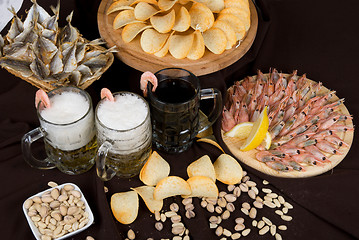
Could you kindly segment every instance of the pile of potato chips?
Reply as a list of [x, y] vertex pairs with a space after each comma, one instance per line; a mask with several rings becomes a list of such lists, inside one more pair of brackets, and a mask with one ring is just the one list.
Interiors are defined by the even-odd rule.
[[146, 185], [130, 189], [132, 191], [117, 193], [113, 194], [111, 198], [111, 209], [116, 219], [123, 224], [131, 224], [137, 217], [139, 205], [139, 201], [138, 194], [142, 198], [149, 210], [153, 213], [162, 209], [163, 205], [163, 199], [170, 197], [179, 195], [184, 198], [193, 197], [218, 197], [218, 190], [215, 181], [218, 180], [226, 184], [237, 184], [242, 180], [243, 171], [239, 163], [232, 157], [226, 154], [221, 154], [213, 164], [210, 158], [206, 155], [191, 163], [187, 168], [187, 174], [189, 178], [186, 180], [177, 176], [170, 176], [170, 167], [167, 161], [160, 156], [155, 150], [141, 170], [139, 176], [140, 180]]
[[250, 27], [250, 13], [248, 0], [138, 0], [114, 0], [107, 11], [108, 15], [115, 12], [117, 14], [112, 25], [115, 30], [123, 27], [122, 34], [122, 38], [125, 43], [131, 42], [137, 35], [141, 34], [140, 45], [144, 52], [160, 57], [165, 56], [168, 52], [177, 59], [188, 58], [186, 59], [196, 60], [202, 57], [207, 49], [214, 54], [220, 54], [229, 49], [239, 44], [244, 38]]

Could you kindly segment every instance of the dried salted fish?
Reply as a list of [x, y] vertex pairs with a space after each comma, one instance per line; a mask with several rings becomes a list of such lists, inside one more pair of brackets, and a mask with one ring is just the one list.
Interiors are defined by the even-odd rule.
[[55, 54], [50, 63], [50, 72], [53, 74], [57, 74], [62, 72], [64, 67], [62, 60], [62, 54], [60, 49], [58, 49]]
[[36, 18], [41, 25], [46, 19], [50, 18], [50, 16], [47, 12], [47, 11], [37, 4], [36, 0], [31, 0], [33, 3], [32, 7], [30, 9], [27, 14], [27, 15], [23, 24], [24, 28], [25, 29], [31, 27], [33, 21], [34, 23]]
[[45, 64], [49, 64], [51, 60], [56, 53], [58, 48], [56, 46], [52, 41], [44, 37], [39, 34], [37, 39], [33, 46], [34, 46], [34, 49], [37, 54]]
[[72, 18], [73, 14], [73, 10], [67, 17], [66, 20], [68, 23], [63, 29], [61, 33], [61, 43], [66, 43], [70, 42], [72, 43], [77, 40], [80, 36], [80, 35], [76, 28], [71, 25]]
[[64, 59], [63, 57], [64, 70], [62, 71], [67, 72], [71, 72], [76, 69], [77, 65], [76, 56], [76, 42], [72, 44], [72, 46], [68, 49], [66, 49], [66, 52], [63, 52]]
[[60, 2], [54, 7], [50, 7], [53, 13], [51, 15], [38, 5], [36, 0], [31, 0], [33, 4], [23, 22], [21, 20], [13, 9], [9, 9], [14, 15], [10, 29], [5, 38], [0, 35], [0, 65], [16, 75], [19, 74], [24, 78], [44, 81], [53, 86], [73, 84], [80, 86], [88, 81], [93, 81], [99, 78], [107, 68], [109, 63], [112, 62], [113, 56], [107, 53], [118, 51], [113, 48], [107, 49], [98, 46], [105, 43], [102, 39], [97, 39], [89, 41], [82, 37], [79, 31], [71, 24], [73, 12], [66, 17], [67, 25], [61, 29], [58, 25]]
[[43, 80], [47, 78], [49, 76], [50, 72], [50, 71], [46, 66], [40, 59], [41, 58], [35, 58], [35, 60], [30, 64], [30, 68], [35, 75], [40, 79]]
[[14, 16], [12, 20], [12, 22], [10, 28], [6, 37], [9, 42], [12, 42], [16, 36], [17, 36], [22, 32], [24, 31], [24, 27], [22, 22], [19, 17], [18, 17], [16, 12], [14, 8], [12, 6], [9, 10]]
[[23, 76], [24, 77], [29, 77], [33, 75], [33, 73], [30, 68], [30, 63], [32, 62], [17, 59], [10, 57], [9, 57], [5, 56], [7, 57], [2, 57], [0, 60], [0, 64], [2, 67], [9, 68], [17, 72]]

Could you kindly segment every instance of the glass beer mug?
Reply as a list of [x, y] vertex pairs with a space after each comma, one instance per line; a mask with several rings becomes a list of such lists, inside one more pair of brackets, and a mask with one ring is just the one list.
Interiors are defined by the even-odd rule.
[[[151, 84], [147, 85], [148, 98], [150, 103], [153, 134], [153, 142], [158, 149], [171, 153], [179, 153], [188, 150], [197, 134], [209, 128], [214, 123], [221, 113], [222, 101], [221, 92], [216, 88], [201, 89], [199, 79], [192, 73], [184, 69], [178, 68], [167, 68], [154, 73], [158, 81], [158, 86], [153, 93]], [[214, 105], [212, 110], [208, 117], [203, 114], [200, 110], [200, 100], [204, 99], [214, 99]]]
[[149, 107], [147, 102], [139, 95], [129, 92], [119, 92], [113, 94], [114, 101], [111, 101], [106, 98], [102, 99], [98, 104], [96, 108], [95, 121], [97, 132], [97, 136], [99, 147], [96, 158], [96, 163], [97, 173], [100, 178], [105, 181], [109, 180], [116, 175], [119, 177], [132, 177], [137, 175], [151, 153], [152, 140], [152, 136]]
[[[37, 107], [37, 115], [41, 126], [24, 135], [22, 139], [22, 149], [24, 157], [27, 163], [33, 167], [41, 169], [49, 169], [57, 167], [62, 172], [73, 175], [82, 173], [88, 171], [94, 164], [94, 158], [97, 147], [94, 120], [94, 113], [91, 98], [88, 93], [81, 89], [76, 87], [60, 87], [49, 92], [48, 95], [51, 105], [47, 108], [44, 102], [40, 101]], [[31, 150], [31, 144], [43, 137], [47, 158], [43, 159], [38, 159], [33, 156]]]

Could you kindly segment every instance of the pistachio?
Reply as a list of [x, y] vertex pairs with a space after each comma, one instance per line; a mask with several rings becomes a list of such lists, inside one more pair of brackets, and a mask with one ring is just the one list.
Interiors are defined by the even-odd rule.
[[185, 198], [182, 200], [182, 204], [184, 205], [191, 204], [192, 203], [192, 199], [190, 196], [189, 198]]
[[174, 212], [178, 212], [179, 211], [179, 207], [177, 203], [172, 203], [170, 206], [170, 210]]
[[50, 202], [49, 206], [53, 209], [54, 209], [60, 206], [60, 202], [56, 200], [55, 200], [51, 202]]
[[242, 223], [238, 224], [236, 224], [234, 228], [236, 232], [237, 231], [243, 231], [241, 230], [245, 229], [245, 225]]
[[234, 204], [232, 203], [227, 203], [226, 208], [228, 211], [233, 212], [234, 212], [235, 208]]
[[223, 197], [225, 198], [227, 202], [235, 202], [237, 198], [234, 194], [227, 194]]
[[70, 191], [74, 190], [74, 186], [69, 184], [65, 184], [67, 185], [64, 185], [63, 189], [66, 191]]
[[72, 190], [71, 193], [74, 197], [79, 198], [81, 198], [81, 193], [80, 192], [76, 190]]
[[67, 207], [64, 205], [60, 205], [59, 209], [62, 216], [66, 216], [68, 212], [68, 207]]
[[233, 240], [239, 239], [241, 236], [241, 234], [237, 232], [237, 233], [232, 234], [231, 237]]
[[249, 234], [251, 230], [251, 229], [248, 228], [242, 231], [242, 236], [246, 236], [249, 235]]
[[243, 224], [244, 222], [244, 218], [240, 217], [235, 219], [235, 223], [239, 224]]
[[31, 200], [35, 203], [42, 203], [42, 201], [40, 197], [38, 196], [36, 196]]
[[217, 236], [221, 236], [223, 233], [223, 227], [219, 226], [218, 226], [215, 232], [215, 233]]
[[265, 226], [261, 229], [259, 231], [259, 235], [263, 235], [267, 233], [269, 230], [269, 226], [267, 225]]
[[57, 187], [58, 185], [56, 182], [50, 181], [48, 183], [49, 188], [50, 187]]
[[183, 232], [185, 229], [183, 226], [177, 226], [173, 228], [172, 229], [172, 233], [175, 235], [177, 235]]
[[227, 209], [226, 212], [225, 210], [221, 216], [222, 219], [224, 220], [229, 218], [230, 217], [230, 213]]
[[33, 204], [33, 200], [31, 199], [27, 199], [24, 203], [24, 205], [25, 209], [29, 209], [32, 205]]
[[131, 240], [135, 239], [135, 234], [133, 230], [131, 228], [127, 233], [127, 237]]
[[51, 192], [50, 194], [53, 199], [57, 199], [59, 197], [60, 193], [58, 189], [56, 188], [54, 188]]
[[230, 192], [231, 192], [235, 189], [235, 185], [231, 184], [227, 186], [227, 190]]
[[223, 211], [222, 207], [218, 206], [215, 207], [215, 212], [219, 214], [221, 214]]
[[206, 207], [208, 203], [206, 202], [208, 201], [202, 200], [201, 203], [201, 207], [204, 208]]

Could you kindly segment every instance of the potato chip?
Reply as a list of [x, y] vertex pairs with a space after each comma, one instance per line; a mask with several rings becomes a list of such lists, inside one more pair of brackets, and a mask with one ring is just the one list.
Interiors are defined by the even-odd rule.
[[224, 9], [224, 0], [208, 0], [205, 4], [211, 11], [215, 13], [219, 13], [220, 11]]
[[183, 179], [177, 176], [170, 176], [161, 180], [156, 186], [154, 192], [154, 199], [159, 200], [161, 200], [172, 196], [181, 195], [189, 195], [191, 194], [191, 190], [189, 184]]
[[115, 18], [113, 24], [113, 29], [118, 29], [130, 23], [137, 22], [142, 22], [138, 20], [137, 21], [134, 14], [134, 10], [122, 10]]
[[209, 178], [214, 182], [216, 181], [216, 175], [214, 167], [210, 158], [208, 155], [205, 155], [188, 165], [187, 170], [188, 177], [190, 178], [194, 176], [205, 176]]
[[165, 33], [169, 32], [173, 28], [175, 21], [175, 13], [173, 9], [170, 12], [164, 15], [156, 15], [151, 17], [150, 20], [150, 21], [152, 25], [157, 31], [161, 33]]
[[130, 191], [126, 192], [116, 193], [111, 196], [111, 200], [110, 203], [112, 212], [117, 221], [118, 221], [123, 224], [129, 224], [133, 222], [137, 217], [138, 213], [139, 203], [138, 194], [134, 191]]
[[224, 21], [216, 20], [214, 23], [213, 27], [217, 28], [221, 30], [225, 33], [227, 41], [226, 48], [227, 49], [231, 49], [236, 43], [236, 34], [232, 27], [226, 22]]
[[133, 1], [130, 5], [131, 6], [135, 5], [141, 2], [144, 2], [155, 5], [156, 7], [158, 5], [156, 0], [137, 0]]
[[182, 5], [186, 5], [188, 3], [192, 1], [190, 0], [178, 0], [178, 3]]
[[169, 40], [171, 36], [174, 32], [174, 30], [170, 35], [168, 39], [167, 39], [165, 44], [164, 45], [159, 51], [154, 53], [155, 56], [159, 57], [163, 57], [168, 53], [169, 47]]
[[202, 137], [198, 139], [197, 138], [197, 142], [204, 142], [212, 145], [216, 147], [224, 153], [225, 153], [225, 152], [219, 144], [215, 141], [211, 139], [204, 137]]
[[225, 14], [219, 14], [217, 18], [217, 20], [223, 21], [227, 23], [232, 27], [236, 34], [237, 41], [239, 41], [243, 39], [246, 33], [245, 27], [244, 24], [239, 18], [232, 14], [228, 13], [223, 13]]
[[123, 29], [121, 35], [122, 33], [122, 38], [125, 43], [129, 43], [130, 42], [140, 33], [146, 29], [151, 28], [151, 26], [141, 22], [137, 22], [135, 23], [131, 23], [126, 25]]
[[147, 53], [153, 54], [161, 49], [165, 43], [169, 35], [168, 33], [166, 34], [160, 33], [155, 30], [151, 28], [150, 29], [146, 29], [141, 35], [140, 44], [142, 49]]
[[189, 185], [191, 190], [191, 194], [189, 195], [182, 195], [183, 198], [192, 197], [207, 197], [212, 198], [218, 197], [218, 189], [216, 185], [209, 177], [203, 176], [193, 176], [188, 179], [187, 182]]
[[243, 172], [242, 168], [236, 159], [235, 159], [231, 156], [227, 154], [221, 154], [214, 163], [214, 167], [216, 174], [217, 180], [218, 180], [226, 184], [236, 184], [240, 182], [242, 178], [243, 174]]
[[221, 54], [226, 49], [227, 43], [227, 39], [225, 33], [221, 30], [217, 28], [212, 27], [212, 28], [204, 32], [203, 35], [204, 43], [208, 50], [209, 49], [212, 53], [217, 54]]
[[220, 13], [221, 14], [225, 14], [227, 13], [235, 15], [238, 18], [243, 22], [246, 32], [250, 27], [250, 17], [249, 12], [246, 12], [242, 9], [234, 7], [230, 8], [223, 9]]
[[160, 211], [162, 209], [163, 205], [163, 200], [156, 200], [153, 198], [153, 194], [155, 187], [149, 186], [139, 186], [141, 187], [131, 188], [131, 189], [137, 192], [141, 197], [150, 211], [153, 213], [156, 211]]
[[240, 8], [246, 11], [249, 11], [249, 4], [248, 0], [224, 0], [224, 2], [225, 8], [229, 8], [234, 7]]
[[134, 9], [129, 5], [135, 0], [120, 0], [113, 2], [108, 9], [106, 13], [108, 15], [114, 12], [126, 9]]
[[207, 6], [202, 3], [196, 2], [194, 2], [192, 6], [189, 11], [189, 12], [191, 19], [191, 26], [194, 30], [198, 30], [202, 32], [204, 32], [212, 27], [212, 26], [214, 22], [214, 16], [212, 12]]
[[175, 21], [174, 25], [172, 29], [179, 32], [183, 32], [187, 30], [190, 26], [191, 22], [191, 19], [188, 11], [185, 7], [181, 6], [178, 10], [175, 10]]
[[155, 151], [153, 151], [153, 152], [147, 161], [142, 168], [139, 175], [140, 180], [145, 184], [150, 186], [154, 186], [162, 179], [168, 176], [170, 172], [170, 167], [168, 163]]
[[177, 59], [181, 59], [185, 58], [188, 54], [192, 46], [194, 35], [192, 32], [191, 34], [187, 34], [183, 35], [177, 34], [172, 35], [169, 39], [169, 51], [173, 57], [174, 57]]
[[158, 0], [158, 6], [161, 10], [166, 11], [167, 11], [173, 7], [177, 1], [178, 0]]
[[148, 3], [144, 2], [139, 2], [134, 9], [135, 18], [138, 20], [144, 21], [148, 19], [152, 16], [159, 12], [155, 7]]
[[200, 31], [199, 32], [198, 30], [193, 33], [194, 37], [191, 49], [190, 50], [186, 57], [189, 59], [194, 60], [196, 60], [200, 58], [204, 55], [205, 51], [205, 47], [203, 37]]

